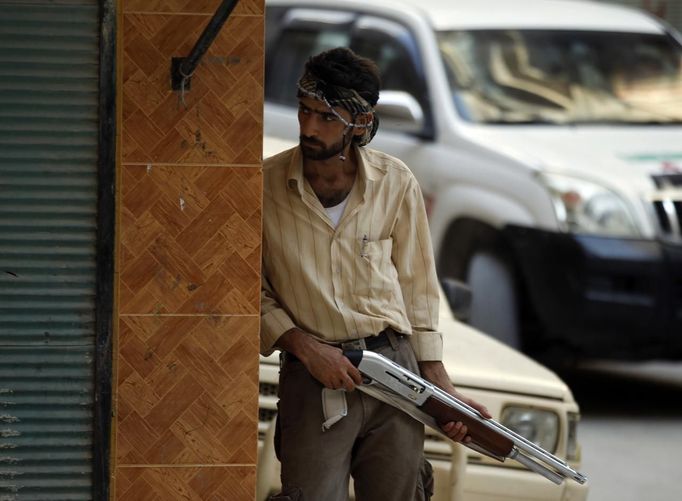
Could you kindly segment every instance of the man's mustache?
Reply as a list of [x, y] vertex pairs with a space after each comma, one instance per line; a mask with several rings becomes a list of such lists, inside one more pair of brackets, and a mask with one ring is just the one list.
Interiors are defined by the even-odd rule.
[[302, 135], [299, 136], [299, 141], [302, 143], [308, 144], [312, 145], [325, 146], [324, 143], [312, 137], [309, 137]]

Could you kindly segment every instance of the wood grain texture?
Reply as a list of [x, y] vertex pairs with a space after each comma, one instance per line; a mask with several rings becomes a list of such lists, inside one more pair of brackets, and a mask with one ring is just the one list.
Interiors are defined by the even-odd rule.
[[261, 170], [252, 168], [235, 168], [155, 166], [150, 168], [127, 164], [123, 169], [121, 192], [120, 314], [258, 314], [260, 287], [261, 196]]
[[191, 501], [251, 501], [256, 497], [252, 488], [255, 483], [256, 471], [254, 466], [222, 466], [218, 467], [191, 467], [169, 468], [158, 467], [128, 468], [119, 468], [116, 490], [116, 499], [128, 501], [166, 501], [176, 499]]
[[258, 317], [213, 317], [197, 316], [151, 317], [134, 316], [120, 318], [117, 424], [117, 465], [174, 464], [255, 464], [256, 458], [258, 371], [257, 345]]
[[[170, 85], [170, 66], [172, 57], [187, 57], [211, 16], [192, 14], [173, 14], [182, 2], [158, 2], [146, 11], [123, 14], [122, 99], [123, 133], [121, 137], [122, 162], [148, 163], [260, 164], [262, 147], [263, 58], [263, 15], [244, 15], [244, 11], [257, 11], [261, 4], [247, 2], [241, 7], [242, 15], [237, 14], [237, 9], [227, 21], [192, 76], [191, 86], [181, 99], [181, 91], [172, 91]], [[192, 2], [192, 9], [208, 9], [204, 4], [219, 2]], [[156, 7], [165, 14], [151, 14]]]
[[115, 402], [112, 478], [115, 499], [129, 501], [181, 500], [251, 500], [255, 498], [258, 410], [258, 343], [261, 247], [263, 59], [264, 0], [241, 0], [197, 68], [184, 95], [170, 88], [170, 58], [187, 56], [221, 0], [121, 0], [120, 7], [118, 84], [119, 88], [119, 175], [117, 185], [117, 318]]

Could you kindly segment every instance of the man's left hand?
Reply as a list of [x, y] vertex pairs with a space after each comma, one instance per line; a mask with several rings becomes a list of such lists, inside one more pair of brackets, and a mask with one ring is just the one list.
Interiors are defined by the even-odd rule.
[[[438, 361], [426, 361], [418, 363], [422, 377], [473, 408], [479, 412], [483, 418], [488, 419], [492, 417], [485, 406], [475, 401], [464, 396], [456, 390], [452, 383], [442, 362]], [[467, 443], [471, 441], [467, 427], [461, 422], [450, 422], [440, 426], [444, 433], [453, 441]]]

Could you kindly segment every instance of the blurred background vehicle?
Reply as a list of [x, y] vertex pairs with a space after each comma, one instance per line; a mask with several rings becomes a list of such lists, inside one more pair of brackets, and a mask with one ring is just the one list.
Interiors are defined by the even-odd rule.
[[594, 1], [638, 8], [642, 9], [669, 23], [678, 31], [682, 31], [682, 3], [678, 0], [590, 0]]
[[418, 178], [426, 199], [439, 274], [468, 282], [474, 293], [469, 323], [477, 328], [549, 364], [589, 358], [644, 359], [682, 357], [682, 47], [679, 33], [642, 11], [594, 2], [562, 0], [501, 1], [383, 0], [372, 1], [272, 0], [266, 1], [266, 32], [265, 133], [296, 141], [296, 82], [308, 56], [332, 47], [346, 46], [378, 62], [384, 86], [377, 109], [382, 125], [370, 146], [402, 158]]

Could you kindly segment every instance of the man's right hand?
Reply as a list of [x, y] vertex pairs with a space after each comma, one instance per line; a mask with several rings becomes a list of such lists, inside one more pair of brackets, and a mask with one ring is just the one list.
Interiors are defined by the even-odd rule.
[[358, 385], [362, 383], [362, 377], [359, 371], [343, 354], [341, 349], [318, 341], [300, 329], [296, 328], [288, 331], [279, 338], [276, 344], [277, 347], [295, 356], [304, 364], [311, 375], [327, 388], [336, 389], [345, 389], [350, 392]]

